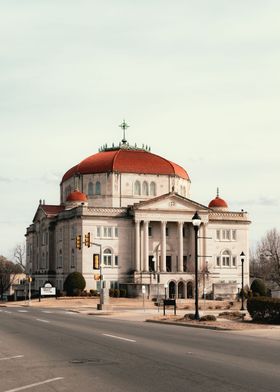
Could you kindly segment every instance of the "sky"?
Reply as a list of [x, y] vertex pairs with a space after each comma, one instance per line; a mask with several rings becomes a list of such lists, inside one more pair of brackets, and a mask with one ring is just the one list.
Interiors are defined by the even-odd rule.
[[59, 204], [59, 184], [63, 175], [68, 169], [94, 153], [104, 144], [119, 143], [123, 133], [118, 126], [124, 118], [130, 126], [126, 135], [129, 142], [151, 146], [152, 152], [177, 163], [186, 169], [192, 181], [190, 198], [206, 205], [216, 196], [216, 187], [220, 188], [220, 196], [226, 200], [233, 211], [247, 210], [252, 221], [250, 232], [250, 242], [253, 247], [269, 229], [279, 228], [280, 164], [279, 151], [280, 45], [280, 1], [260, 0], [143, 0], [139, 1], [123, 0], [0, 0], [0, 127], [1, 133], [0, 156], [0, 254], [10, 258], [16, 244], [24, 242], [26, 228], [32, 221], [40, 199], [45, 199], [46, 204]]

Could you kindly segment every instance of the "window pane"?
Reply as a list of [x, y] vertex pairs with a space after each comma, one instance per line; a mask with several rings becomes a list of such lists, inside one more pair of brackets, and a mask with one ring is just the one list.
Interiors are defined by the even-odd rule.
[[115, 231], [115, 237], [118, 237], [118, 228], [116, 226]]
[[95, 187], [95, 191], [96, 195], [100, 195], [101, 193], [101, 186], [100, 182], [96, 182]]
[[232, 240], [236, 240], [236, 230], [232, 230]]
[[108, 237], [112, 237], [112, 228], [110, 227], [108, 227]]
[[220, 240], [220, 230], [216, 230], [216, 239], [219, 240]]
[[97, 237], [100, 237], [101, 235], [101, 227], [98, 226], [97, 229]]
[[116, 254], [115, 259], [115, 266], [118, 266], [118, 257]]
[[217, 256], [216, 261], [217, 266], [220, 266], [220, 258], [221, 257]]

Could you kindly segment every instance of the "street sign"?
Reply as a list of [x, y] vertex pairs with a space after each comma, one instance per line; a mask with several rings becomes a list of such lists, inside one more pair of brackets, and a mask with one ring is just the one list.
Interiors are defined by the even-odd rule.
[[142, 293], [145, 294], [146, 292], [146, 286], [144, 285], [142, 285]]

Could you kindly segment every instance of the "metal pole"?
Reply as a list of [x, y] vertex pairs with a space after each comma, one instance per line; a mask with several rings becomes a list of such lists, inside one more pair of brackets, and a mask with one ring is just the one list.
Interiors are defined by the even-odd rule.
[[198, 320], [199, 320], [200, 316], [199, 318], [198, 300], [198, 229], [200, 229], [196, 226], [194, 226], [195, 234], [195, 319]]
[[244, 260], [245, 259], [241, 258], [242, 275], [241, 288], [242, 292], [241, 290], [241, 299], [242, 301], [241, 310], [244, 310]]
[[29, 301], [28, 302], [30, 307], [31, 305], [31, 279], [29, 276]]

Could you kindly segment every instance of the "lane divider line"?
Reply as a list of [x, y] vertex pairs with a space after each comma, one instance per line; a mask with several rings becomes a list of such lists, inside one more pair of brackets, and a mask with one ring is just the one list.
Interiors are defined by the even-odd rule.
[[37, 318], [36, 320], [42, 322], [47, 323], [51, 322], [50, 321], [42, 319]]
[[4, 391], [5, 392], [15, 392], [20, 391], [25, 389], [29, 389], [34, 387], [37, 386], [52, 382], [64, 379], [64, 377], [56, 377], [58, 378], [49, 379], [41, 382], [35, 383], [20, 387], [17, 388]]
[[102, 334], [102, 335], [113, 338], [126, 341], [132, 342], [136, 342], [136, 340], [129, 339], [113, 335], [107, 334]]
[[15, 356], [9, 357], [0, 358], [0, 362], [2, 360], [8, 360], [13, 359], [22, 358], [25, 356], [23, 355], [19, 355]]

